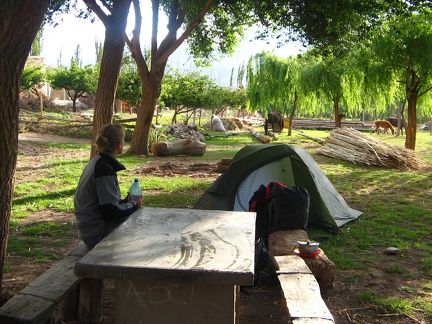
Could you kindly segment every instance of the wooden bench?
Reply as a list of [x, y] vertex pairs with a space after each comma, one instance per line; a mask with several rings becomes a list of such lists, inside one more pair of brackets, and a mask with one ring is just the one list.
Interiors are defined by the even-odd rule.
[[[57, 317], [62, 320], [69, 320], [78, 318], [83, 322], [97, 322], [101, 319], [102, 301], [102, 282], [98, 279], [83, 279], [74, 275], [74, 266], [89, 250], [82, 241], [78, 246], [56, 265], [45, 272], [33, 281], [16, 295], [3, 305], [0, 309], [0, 323], [46, 323], [57, 309]], [[93, 305], [99, 297], [100, 309], [92, 313], [88, 313], [88, 300], [91, 299]]]
[[274, 264], [283, 293], [282, 302], [285, 306], [292, 322], [296, 324], [307, 323], [334, 323], [333, 317], [326, 305], [321, 296], [321, 292], [333, 287], [333, 283], [335, 276], [335, 270], [334, 265], [327, 257], [324, 252], [320, 253], [317, 257], [304, 259], [292, 253], [297, 244], [297, 241], [308, 239], [307, 233], [302, 230], [291, 230], [287, 231], [278, 231], [270, 235], [269, 240], [269, 251], [272, 262]]

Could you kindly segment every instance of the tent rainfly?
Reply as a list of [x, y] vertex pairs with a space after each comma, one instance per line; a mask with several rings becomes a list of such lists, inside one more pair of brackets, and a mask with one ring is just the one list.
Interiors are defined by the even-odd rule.
[[301, 147], [288, 145], [280, 143], [273, 143], [269, 144], [255, 144], [247, 145], [236, 153], [229, 168], [210, 186], [194, 206], [194, 209], [249, 211], [249, 202], [255, 191], [262, 185], [266, 186], [271, 182], [279, 182], [289, 186], [296, 186], [305, 188], [310, 196], [310, 203], [308, 227], [319, 227], [337, 231], [339, 227], [350, 221], [358, 218], [363, 213], [349, 207], [347, 203], [320, 168], [311, 155]]

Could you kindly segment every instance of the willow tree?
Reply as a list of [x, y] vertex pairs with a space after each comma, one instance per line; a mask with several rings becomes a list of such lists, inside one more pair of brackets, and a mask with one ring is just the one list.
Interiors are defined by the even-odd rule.
[[417, 122], [417, 107], [419, 100], [432, 90], [432, 14], [430, 10], [426, 10], [420, 13], [414, 13], [400, 17], [395, 17], [389, 20], [377, 31], [372, 40], [371, 47], [373, 54], [373, 60], [377, 61], [380, 70], [381, 84], [390, 78], [395, 78], [404, 90], [407, 103], [407, 110], [408, 124], [406, 135], [405, 147], [415, 151]]
[[[333, 114], [335, 122], [335, 128], [341, 127], [341, 119], [345, 116], [349, 106], [357, 105], [360, 94], [359, 90], [361, 85], [360, 81], [353, 72], [355, 65], [351, 64], [351, 57], [345, 53], [345, 57], [336, 57], [329, 55], [324, 59], [318, 58], [314, 63], [304, 69], [303, 74], [304, 84], [307, 92], [313, 93], [318, 97], [322, 98], [332, 104], [333, 108]], [[345, 111], [342, 112], [341, 107], [343, 106]]]
[[[293, 96], [295, 97], [297, 93], [290, 91], [289, 82], [293, 80], [286, 77], [288, 69], [288, 59], [277, 57], [273, 53], [265, 51], [257, 54], [249, 60], [247, 78], [247, 88], [249, 101], [251, 110], [258, 110], [264, 113], [280, 111], [285, 116], [288, 110], [288, 103]], [[294, 109], [291, 114], [295, 114], [296, 105]]]
[[248, 80], [248, 92], [250, 104], [250, 107], [253, 111], [257, 109], [262, 112], [270, 112], [278, 110], [284, 114], [286, 113], [286, 99], [289, 93], [289, 90], [287, 86], [287, 81], [285, 77], [288, 69], [287, 59], [278, 57], [270, 52], [260, 52], [250, 59], [248, 66], [248, 72], [247, 76]]
[[303, 112], [314, 112], [317, 106], [315, 93], [311, 92], [307, 93], [307, 78], [303, 75], [312, 61], [308, 53], [297, 56], [291, 56], [287, 58], [280, 58], [269, 52], [262, 52], [251, 58], [248, 67], [248, 96], [251, 109], [267, 107], [266, 111], [270, 111], [274, 105], [282, 108], [283, 114], [289, 114], [288, 118], [289, 120], [288, 135], [291, 135], [292, 129], [293, 119], [300, 107]]

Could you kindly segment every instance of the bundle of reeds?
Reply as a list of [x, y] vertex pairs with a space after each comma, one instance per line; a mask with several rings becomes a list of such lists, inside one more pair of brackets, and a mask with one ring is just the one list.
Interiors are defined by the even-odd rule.
[[402, 169], [418, 169], [423, 167], [424, 163], [415, 156], [415, 152], [409, 149], [402, 148], [365, 134], [352, 128], [346, 127], [341, 127], [333, 130], [324, 142], [322, 147], [317, 150], [317, 153], [344, 160], [357, 164], [371, 165]]

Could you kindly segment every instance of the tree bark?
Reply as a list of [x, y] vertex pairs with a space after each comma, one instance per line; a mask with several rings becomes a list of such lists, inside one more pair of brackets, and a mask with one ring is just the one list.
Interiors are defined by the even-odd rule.
[[[110, 16], [104, 16], [91, 1], [85, 1], [88, 7], [98, 14], [105, 26], [106, 30], [100, 72], [96, 93], [93, 122], [92, 144], [96, 141], [100, 128], [105, 124], [112, 123], [114, 104], [115, 106], [115, 97], [123, 54], [125, 43], [124, 35], [130, 6], [132, 0], [114, 0]], [[93, 158], [97, 153], [96, 147], [92, 145], [91, 154]]]
[[337, 101], [335, 101], [334, 104], [335, 123], [335, 128], [340, 128], [341, 126], [341, 119], [339, 113], [339, 102]]
[[142, 88], [143, 95], [141, 103], [137, 110], [137, 120], [130, 148], [130, 151], [138, 154], [149, 155], [149, 139], [152, 122], [157, 101], [159, 97], [161, 89], [161, 85], [163, 74], [159, 77], [154, 75], [154, 68], [153, 68], [150, 76], [145, 78], [143, 80], [143, 90]]
[[416, 118], [416, 113], [417, 93], [415, 92], [410, 92], [409, 96], [408, 97], [408, 126], [406, 130], [406, 135], [405, 148], [413, 150], [415, 150], [416, 136], [416, 127], [417, 129], [416, 123], [417, 125]]
[[289, 116], [289, 121], [288, 132], [288, 136], [292, 136], [292, 130], [293, 120], [295, 116], [297, 110], [298, 102], [298, 94], [297, 90], [295, 90], [294, 97], [294, 101], [293, 108]]
[[49, 0], [24, 0], [18, 1], [10, 0], [1, 2], [0, 9], [1, 16], [0, 23], [0, 150], [8, 154], [2, 154], [0, 161], [0, 275], [0, 294], [2, 286], [4, 262], [6, 254], [14, 186], [14, 177], [16, 169], [18, 146], [19, 112], [19, 88], [20, 80], [31, 45], [41, 25], [46, 10], [49, 4]]

